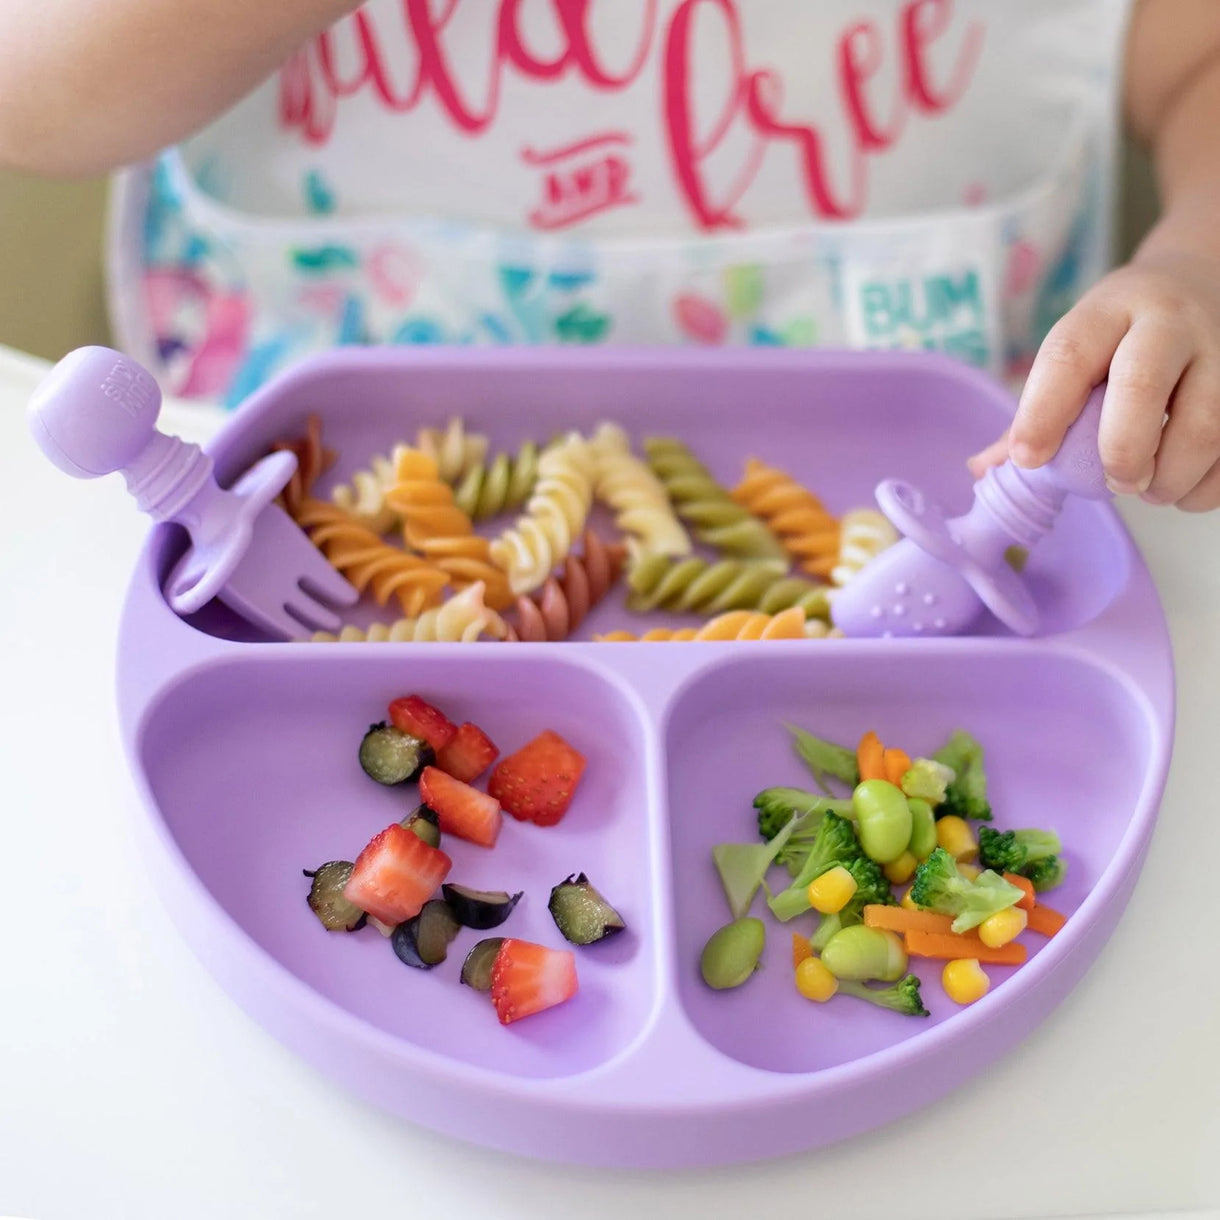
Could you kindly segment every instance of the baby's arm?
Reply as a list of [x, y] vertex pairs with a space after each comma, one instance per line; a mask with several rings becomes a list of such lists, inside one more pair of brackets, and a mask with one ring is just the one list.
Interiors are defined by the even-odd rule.
[[254, 87], [308, 39], [357, 6], [357, 0], [1, 0], [0, 11], [0, 164], [41, 174], [72, 175], [98, 173], [144, 157], [198, 129]]
[[[1134, 15], [1127, 60], [1126, 110], [1133, 132], [1153, 149], [1163, 206], [1162, 217], [1130, 262], [1101, 281], [1051, 330], [1036, 357], [1007, 440], [1007, 450], [1019, 465], [1037, 466], [1053, 456], [1068, 426], [1078, 417], [1092, 385], [1109, 378], [1101, 425], [1101, 453], [1112, 489], [1196, 512], [1220, 507], [1220, 4], [1215, 0], [1140, 0]], [[1005, 456], [1004, 441], [972, 460], [977, 472]]]

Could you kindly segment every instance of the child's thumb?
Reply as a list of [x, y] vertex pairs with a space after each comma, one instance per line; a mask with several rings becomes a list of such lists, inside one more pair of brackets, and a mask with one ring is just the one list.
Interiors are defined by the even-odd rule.
[[1008, 448], [1009, 435], [1007, 430], [1000, 438], [984, 449], [969, 458], [967, 464], [972, 476], [977, 479], [981, 477], [990, 469], [1003, 463], [1009, 457]]

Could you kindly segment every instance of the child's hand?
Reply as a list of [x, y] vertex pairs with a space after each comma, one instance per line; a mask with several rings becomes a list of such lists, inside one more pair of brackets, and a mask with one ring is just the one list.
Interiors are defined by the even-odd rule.
[[1108, 378], [1100, 431], [1100, 451], [1112, 491], [1139, 495], [1152, 504], [1174, 504], [1186, 511], [1206, 511], [1220, 506], [1220, 259], [1162, 251], [1141, 255], [1100, 282], [1052, 328], [1036, 356], [1009, 433], [969, 462], [976, 476], [1010, 456], [1018, 466], [1034, 467], [1053, 457], [1068, 427], [1078, 416], [1093, 386]]

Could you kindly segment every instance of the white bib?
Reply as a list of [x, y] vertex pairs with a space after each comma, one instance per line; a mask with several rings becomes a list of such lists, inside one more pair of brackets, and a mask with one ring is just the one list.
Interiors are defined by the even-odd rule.
[[1019, 378], [1048, 327], [1108, 263], [1126, 0], [374, 0], [318, 38], [208, 130], [119, 181], [111, 263], [113, 308], [120, 340], [178, 392], [237, 399], [303, 352], [342, 342], [462, 342], [767, 343], [940, 348], [999, 373]]

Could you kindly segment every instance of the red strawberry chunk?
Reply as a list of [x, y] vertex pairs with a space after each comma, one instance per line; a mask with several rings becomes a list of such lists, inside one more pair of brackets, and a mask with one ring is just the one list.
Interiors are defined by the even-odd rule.
[[503, 943], [492, 967], [491, 997], [501, 1023], [507, 1025], [517, 1020], [555, 1006], [571, 998], [579, 990], [574, 951], [553, 949], [529, 942], [508, 938]]
[[516, 752], [501, 760], [492, 773], [487, 790], [506, 812], [519, 819], [545, 826], [554, 825], [563, 817], [570, 805], [586, 765], [585, 758], [556, 733], [547, 730]]
[[481, 775], [498, 758], [499, 750], [483, 731], [469, 721], [459, 727], [455, 735], [445, 747], [437, 752], [436, 765], [451, 776], [465, 783], [470, 783]]
[[416, 695], [410, 695], [391, 701], [388, 710], [389, 717], [393, 725], [401, 731], [426, 741], [437, 753], [448, 745], [457, 732], [457, 728], [443, 713]]
[[414, 917], [437, 890], [450, 871], [452, 861], [444, 852], [425, 843], [414, 833], [395, 823], [376, 835], [359, 854], [343, 892], [344, 896], [377, 920], [392, 926]]
[[420, 777], [419, 785], [421, 798], [438, 816], [440, 830], [445, 834], [452, 834], [481, 846], [494, 847], [502, 822], [500, 806], [494, 798], [454, 778], [438, 768], [431, 766], [424, 769]]

